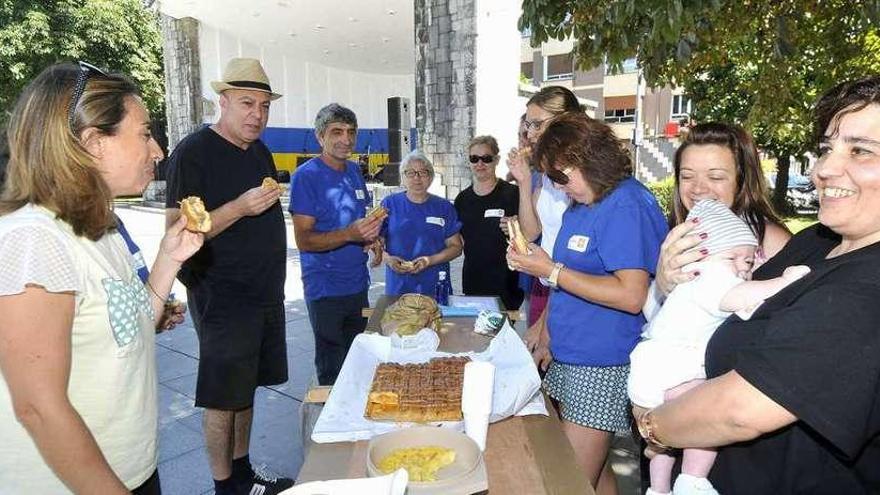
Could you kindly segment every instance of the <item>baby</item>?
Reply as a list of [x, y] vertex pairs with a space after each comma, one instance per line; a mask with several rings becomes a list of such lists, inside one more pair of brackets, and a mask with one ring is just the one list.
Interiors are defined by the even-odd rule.
[[[650, 409], [683, 393], [705, 379], [704, 356], [707, 344], [715, 330], [732, 312], [747, 320], [762, 302], [809, 272], [807, 266], [793, 266], [786, 269], [780, 278], [762, 281], [749, 281], [758, 242], [748, 225], [723, 204], [714, 200], [703, 200], [694, 206], [687, 217], [700, 219], [694, 233], [704, 234], [704, 240], [693, 249], [704, 249], [709, 253], [703, 260], [688, 266], [686, 270], [698, 270], [700, 274], [696, 279], [679, 285], [672, 291], [654, 318], [646, 325], [641, 340], [631, 354], [631, 368], [628, 383], [628, 393], [633, 404]], [[683, 453], [682, 472], [676, 479], [672, 492], [677, 495], [718, 494], [706, 478], [715, 460], [716, 451], [707, 449], [685, 449]], [[650, 462], [650, 487], [645, 495], [669, 494], [674, 457], [659, 453]]]

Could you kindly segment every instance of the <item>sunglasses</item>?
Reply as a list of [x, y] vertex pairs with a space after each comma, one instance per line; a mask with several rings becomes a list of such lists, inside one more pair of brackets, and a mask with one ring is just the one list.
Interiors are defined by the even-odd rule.
[[93, 65], [79, 60], [78, 65], [80, 71], [77, 76], [68, 109], [68, 116], [69, 126], [72, 132], [74, 131], [75, 111], [85, 89], [86, 84], [90, 76], [93, 74], [104, 77], [108, 77], [105, 72]]
[[574, 167], [567, 167], [563, 170], [553, 169], [548, 169], [545, 173], [550, 181], [560, 185], [567, 185], [570, 180], [570, 174], [574, 171]]
[[495, 155], [485, 154], [487, 155], [470, 155], [469, 158], [470, 163], [475, 164], [481, 161], [484, 163], [489, 164], [493, 163], [495, 159]]
[[431, 172], [428, 170], [405, 170], [404, 175], [408, 178], [413, 178], [417, 176], [423, 178], [427, 178], [431, 176]]

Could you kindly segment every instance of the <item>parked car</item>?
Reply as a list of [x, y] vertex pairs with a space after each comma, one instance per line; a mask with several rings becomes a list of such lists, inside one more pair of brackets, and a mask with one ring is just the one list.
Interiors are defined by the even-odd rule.
[[[819, 205], [819, 201], [818, 192], [808, 176], [796, 174], [791, 174], [788, 179], [786, 197], [797, 213], [808, 213], [817, 212]], [[775, 184], [775, 176], [771, 182], [771, 184]]]

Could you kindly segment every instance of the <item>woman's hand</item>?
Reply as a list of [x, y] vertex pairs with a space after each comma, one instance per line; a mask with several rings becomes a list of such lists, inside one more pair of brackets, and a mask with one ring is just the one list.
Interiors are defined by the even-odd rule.
[[662, 244], [655, 277], [657, 288], [663, 295], [667, 295], [679, 284], [692, 280], [698, 276], [700, 272], [683, 272], [682, 268], [691, 263], [699, 261], [706, 257], [708, 252], [701, 250], [686, 251], [700, 244], [707, 234], [703, 232], [699, 235], [689, 234], [698, 223], [698, 219], [691, 219], [677, 226], [671, 230]]
[[541, 370], [546, 372], [548, 369], [552, 361], [552, 355], [549, 349], [549, 340], [547, 345], [539, 344], [531, 353], [536, 366]]
[[502, 217], [499, 222], [499, 226], [503, 233], [504, 233], [505, 237], [509, 237], [509, 222], [517, 220], [519, 218], [515, 215], [508, 217]]
[[425, 269], [430, 266], [430, 261], [429, 257], [425, 256], [421, 256], [412, 261], [414, 266], [410, 272], [412, 274], [417, 274], [421, 272]]
[[410, 268], [406, 268], [403, 264], [405, 260], [397, 256], [390, 255], [386, 252], [382, 254], [386, 263], [394, 272], [402, 274], [408, 274], [412, 271]]
[[164, 255], [176, 263], [181, 264], [188, 259], [202, 247], [204, 240], [204, 234], [189, 231], [185, 229], [186, 223], [186, 218], [183, 214], [178, 219], [167, 231], [160, 244], [159, 255]]
[[158, 320], [157, 329], [160, 332], [172, 329], [184, 321], [187, 308], [185, 303], [174, 300], [169, 300], [165, 304], [163, 313]]
[[536, 277], [545, 278], [549, 275], [553, 268], [554, 264], [552, 260], [546, 252], [534, 243], [530, 243], [529, 248], [530, 254], [524, 255], [518, 253], [510, 246], [508, 247], [507, 256], [508, 265], [513, 269]]
[[519, 187], [530, 187], [530, 170], [528, 161], [529, 153], [529, 149], [523, 149], [513, 148], [508, 152], [507, 163], [511, 176], [517, 181]]

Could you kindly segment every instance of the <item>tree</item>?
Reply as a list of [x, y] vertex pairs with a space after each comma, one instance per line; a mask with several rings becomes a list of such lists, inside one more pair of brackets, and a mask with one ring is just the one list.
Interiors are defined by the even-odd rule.
[[[520, 28], [532, 30], [532, 43], [538, 44], [550, 38], [576, 38], [575, 54], [581, 66], [593, 67], [605, 61], [618, 70], [626, 58], [636, 55], [649, 85], [682, 85], [693, 102], [695, 119], [734, 122], [742, 124], [753, 133], [759, 146], [776, 157], [780, 165], [788, 164], [788, 157], [813, 149], [811, 108], [817, 96], [838, 82], [880, 71], [880, 44], [876, 27], [880, 18], [880, 0], [602, 0], [592, 1], [566, 0], [524, 0]], [[779, 165], [773, 203], [779, 208], [784, 207], [789, 168]]]
[[84, 60], [102, 68], [128, 74], [139, 83], [145, 102], [155, 120], [164, 120], [164, 81], [162, 61], [162, 40], [156, 12], [145, 9], [140, 0], [45, 0], [38, 2], [30, 0], [0, 0], [0, 128], [4, 127], [16, 99], [25, 85], [47, 66], [60, 61]]

